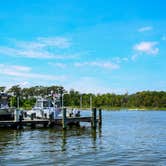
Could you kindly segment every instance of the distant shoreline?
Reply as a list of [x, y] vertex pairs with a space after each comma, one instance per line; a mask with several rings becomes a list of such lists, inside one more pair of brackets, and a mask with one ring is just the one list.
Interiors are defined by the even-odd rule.
[[[103, 110], [112, 111], [117, 110], [118, 111], [122, 110], [133, 111], [161, 111], [159, 110], [163, 111], [166, 111], [166, 108], [162, 108], [150, 107], [138, 108], [140, 107], [132, 107], [134, 108], [130, 107], [103, 107], [105, 106], [101, 107], [103, 106], [97, 108], [101, 108]], [[70, 109], [75, 108], [80, 109], [79, 107], [69, 106], [70, 107], [66, 107]], [[82, 110], [90, 110], [90, 108], [88, 108], [84, 107], [83, 109], [82, 107]]]
[[[135, 107], [134, 109], [134, 107], [132, 108], [119, 107], [115, 108], [107, 108], [107, 110], [122, 110], [135, 111], [151, 111], [164, 110], [165, 112], [166, 108], [154, 108], [156, 107], [152, 108], [154, 107], [149, 108], [151, 107], [139, 108]], [[105, 108], [104, 107], [104, 109], [105, 109]]]
[[135, 107], [134, 109], [134, 107], [132, 108], [118, 107], [110, 108], [106, 107], [108, 108], [103, 107], [103, 109], [112, 110], [122, 110], [135, 111], [147, 111], [152, 110], [150, 111], [155, 110], [153, 111], [162, 110], [166, 110], [166, 108], [151, 108], [153, 107], [149, 108], [151, 107], [139, 108]]

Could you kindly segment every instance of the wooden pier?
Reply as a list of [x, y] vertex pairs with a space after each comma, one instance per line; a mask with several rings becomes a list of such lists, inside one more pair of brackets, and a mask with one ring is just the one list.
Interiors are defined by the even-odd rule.
[[[62, 126], [63, 129], [67, 129], [67, 126], [70, 125], [80, 125], [80, 122], [86, 122], [90, 123], [93, 129], [96, 129], [97, 125], [97, 123], [100, 128], [102, 124], [102, 110], [100, 109], [99, 108], [98, 115], [97, 117], [97, 109], [95, 108], [92, 109], [92, 115], [90, 116], [71, 117], [67, 117], [66, 114], [66, 108], [64, 108], [63, 111], [62, 117], [56, 118], [58, 119], [53, 119], [51, 116], [50, 119], [33, 119], [29, 120], [20, 118], [19, 119], [17, 115], [14, 116], [16, 117], [15, 120], [5, 121], [0, 121], [0, 127], [4, 127], [17, 129], [21, 129], [25, 126], [29, 126], [32, 128], [34, 128], [38, 126], [45, 127], [54, 127], [58, 125]], [[16, 111], [16, 115], [17, 113], [19, 111]]]

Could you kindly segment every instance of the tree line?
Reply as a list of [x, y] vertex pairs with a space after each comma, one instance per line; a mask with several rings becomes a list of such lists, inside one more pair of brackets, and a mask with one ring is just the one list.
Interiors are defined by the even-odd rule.
[[47, 87], [43, 86], [36, 86], [28, 88], [22, 88], [18, 85], [16, 85], [7, 90], [6, 91], [6, 87], [0, 87], [0, 92], [4, 92], [4, 91], [10, 94], [11, 94], [10, 101], [11, 105], [16, 107], [17, 105], [17, 98], [19, 97], [19, 106], [25, 109], [30, 109], [34, 106], [36, 99], [37, 96], [47, 97], [51, 94], [55, 93], [61, 95], [61, 101], [63, 95], [63, 100], [64, 106], [75, 107], [80, 107], [80, 105], [84, 108], [89, 108], [90, 106], [90, 102], [92, 102], [92, 106], [94, 107], [109, 108], [109, 109], [114, 108], [156, 108], [154, 109], [166, 108], [166, 92], [164, 91], [145, 91], [139, 92], [132, 94], [124, 93], [126, 94], [116, 94], [112, 93], [100, 94], [85, 93], [81, 93], [72, 89], [70, 91], [66, 91], [63, 86], [51, 86]]

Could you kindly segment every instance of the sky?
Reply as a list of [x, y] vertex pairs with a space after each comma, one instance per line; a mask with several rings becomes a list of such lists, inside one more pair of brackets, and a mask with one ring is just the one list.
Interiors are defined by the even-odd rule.
[[0, 86], [10, 87], [14, 85], [19, 85], [22, 87], [29, 87], [39, 85], [46, 86], [59, 85], [68, 90], [73, 89], [80, 91], [82, 93], [134, 93], [140, 91], [147, 90], [166, 91], [166, 79], [165, 75], [166, 71], [166, 2], [162, 0], [82, 0], [11, 0], [0, 1]]

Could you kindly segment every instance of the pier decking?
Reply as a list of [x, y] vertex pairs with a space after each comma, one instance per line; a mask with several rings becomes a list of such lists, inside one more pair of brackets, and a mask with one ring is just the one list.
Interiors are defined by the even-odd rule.
[[92, 115], [90, 116], [72, 117], [67, 117], [66, 114], [66, 108], [64, 108], [63, 111], [63, 116], [56, 119], [51, 119], [53, 118], [47, 119], [35, 119], [31, 120], [23, 119], [16, 120], [4, 121], [0, 121], [0, 127], [5, 127], [19, 129], [23, 128], [25, 126], [32, 126], [30, 127], [35, 128], [37, 126], [49, 127], [53, 127], [57, 125], [61, 125], [63, 129], [66, 129], [68, 125], [74, 124], [76, 125], [80, 125], [80, 122], [86, 122], [91, 123], [91, 126], [95, 129], [97, 125], [97, 121], [99, 126], [101, 126], [102, 122], [102, 112], [100, 108], [99, 110], [98, 117], [97, 114], [97, 110], [96, 108], [92, 109]]

